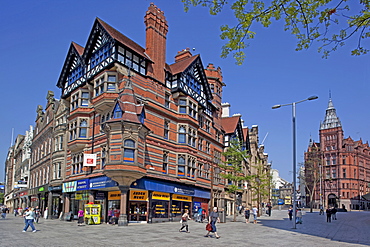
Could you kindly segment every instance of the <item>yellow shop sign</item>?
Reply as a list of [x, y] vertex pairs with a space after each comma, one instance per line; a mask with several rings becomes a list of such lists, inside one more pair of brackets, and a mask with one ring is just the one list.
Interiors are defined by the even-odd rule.
[[110, 191], [112, 192], [108, 192], [108, 200], [120, 200], [121, 198], [121, 192], [119, 191]]
[[170, 195], [169, 193], [157, 192], [152, 192], [152, 199], [159, 200], [165, 200], [169, 201], [170, 199]]
[[175, 200], [180, 201], [184, 201], [191, 202], [192, 200], [191, 196], [187, 196], [175, 194], [174, 193], [172, 199]]
[[148, 199], [148, 191], [144, 191], [130, 190], [130, 200], [143, 201], [147, 201]]

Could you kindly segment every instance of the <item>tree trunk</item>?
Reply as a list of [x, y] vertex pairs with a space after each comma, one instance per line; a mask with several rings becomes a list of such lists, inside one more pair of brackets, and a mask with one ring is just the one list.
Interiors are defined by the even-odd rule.
[[232, 221], [236, 222], [236, 216], [237, 212], [236, 207], [236, 197], [237, 195], [235, 191], [234, 196], [234, 220]]

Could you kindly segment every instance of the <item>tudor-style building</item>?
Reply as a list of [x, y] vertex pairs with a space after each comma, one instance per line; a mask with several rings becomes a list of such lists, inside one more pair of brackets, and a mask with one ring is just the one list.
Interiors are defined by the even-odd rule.
[[[65, 179], [63, 186], [63, 192], [65, 196], [64, 211], [76, 214], [78, 209], [91, 202], [101, 205], [103, 222], [107, 220], [108, 208], [120, 213], [119, 225], [125, 225], [130, 221], [146, 221], [150, 222], [172, 220], [181, 216], [184, 209], [192, 211], [197, 207], [202, 207], [207, 211], [209, 200], [213, 206], [218, 204], [223, 188], [223, 183], [213, 167], [220, 161], [223, 148], [223, 131], [221, 123], [221, 105], [223, 84], [221, 70], [210, 64], [205, 69], [199, 55], [192, 56], [188, 48], [178, 53], [173, 64], [166, 64], [166, 38], [168, 26], [163, 12], [151, 3], [144, 19], [146, 26], [146, 46], [142, 47], [100, 19], [96, 19], [84, 48], [73, 42], [70, 47], [57, 84], [62, 91], [62, 99], [68, 107], [67, 120]], [[85, 160], [90, 153], [92, 160]]]
[[321, 123], [319, 132], [320, 138], [320, 142], [315, 142], [311, 140], [307, 152], [305, 152], [305, 164], [306, 184], [312, 189], [315, 185], [315, 192], [312, 201], [317, 208], [321, 203], [324, 207], [332, 206], [349, 209], [361, 209], [370, 208], [370, 204], [361, 198], [370, 191], [369, 185], [370, 181], [370, 151], [368, 143], [363, 143], [361, 139], [355, 142], [351, 137], [345, 138], [341, 122], [337, 116], [336, 110], [330, 97], [324, 121]]

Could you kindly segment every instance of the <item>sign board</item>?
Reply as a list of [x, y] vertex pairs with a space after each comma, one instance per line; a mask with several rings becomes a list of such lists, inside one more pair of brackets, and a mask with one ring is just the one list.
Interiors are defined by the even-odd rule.
[[170, 199], [170, 195], [169, 193], [157, 192], [152, 192], [152, 199], [157, 200], [165, 200], [169, 201]]
[[147, 201], [148, 199], [148, 191], [142, 191], [130, 190], [130, 200], [139, 201]]
[[96, 166], [96, 154], [86, 154], [85, 152], [84, 157], [84, 159], [83, 166], [87, 166], [94, 167]]

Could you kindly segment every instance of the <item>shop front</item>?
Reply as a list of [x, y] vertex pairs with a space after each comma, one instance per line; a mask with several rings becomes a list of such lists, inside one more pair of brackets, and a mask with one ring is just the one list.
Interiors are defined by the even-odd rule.
[[147, 211], [148, 205], [148, 191], [136, 190], [130, 190], [129, 195], [129, 222], [146, 223], [148, 220], [148, 209]]
[[[132, 185], [132, 189], [140, 189], [148, 191], [149, 198], [148, 217], [147, 221], [150, 223], [180, 220], [182, 214], [187, 210], [189, 210], [189, 214], [192, 215], [193, 207], [193, 198], [197, 198], [198, 205], [203, 205], [206, 210], [208, 210], [208, 203], [210, 196], [210, 192], [206, 190], [180, 184], [147, 178], [143, 178], [138, 180]], [[138, 204], [134, 204], [132, 205], [139, 206]], [[144, 202], [140, 205], [144, 206]]]
[[66, 215], [67, 219], [67, 220], [76, 219], [78, 214], [79, 209], [84, 209], [84, 205], [88, 203], [89, 201], [89, 179], [81, 179], [83, 180], [72, 181], [64, 183], [63, 183], [62, 187], [62, 191], [63, 193], [67, 193], [66, 195], [69, 199], [69, 205], [65, 203], [65, 208], [66, 206], [65, 212], [66, 212], [70, 213]]
[[[101, 222], [108, 222], [108, 209], [112, 209], [114, 211], [119, 214], [120, 204], [120, 200], [117, 196], [117, 191], [110, 191], [118, 186], [117, 182], [106, 176], [100, 176], [102, 177], [91, 178], [89, 181], [89, 186], [91, 194], [94, 198], [94, 203], [99, 204], [101, 208], [100, 211], [100, 218]], [[120, 197], [120, 193], [119, 196]]]
[[52, 209], [53, 214], [51, 216], [54, 218], [59, 218], [60, 214], [61, 213], [63, 208], [62, 189], [62, 185], [58, 185], [60, 186], [49, 186], [48, 191], [49, 189], [49, 199], [50, 201], [48, 205], [49, 208]]

